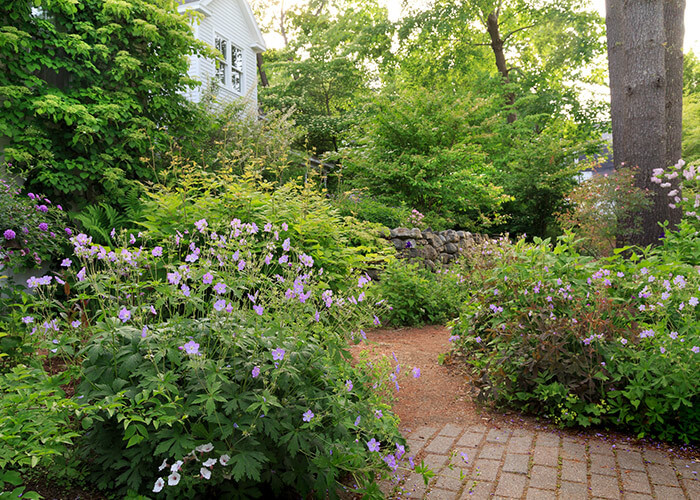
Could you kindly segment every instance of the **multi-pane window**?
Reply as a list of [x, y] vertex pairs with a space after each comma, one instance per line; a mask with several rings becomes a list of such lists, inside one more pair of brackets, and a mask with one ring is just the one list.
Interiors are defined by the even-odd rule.
[[234, 46], [231, 46], [231, 65], [232, 69], [231, 74], [231, 80], [232, 86], [234, 90], [240, 93], [242, 85], [243, 61], [243, 55], [242, 50]]
[[228, 41], [222, 37], [216, 36], [215, 39], [215, 48], [221, 53], [222, 57], [215, 62], [215, 79], [221, 84], [225, 86], [227, 85], [228, 61]]
[[239, 93], [242, 91], [243, 68], [243, 53], [241, 49], [232, 45], [224, 38], [217, 35], [215, 38], [215, 48], [221, 53], [221, 57], [216, 61], [216, 68], [215, 77], [216, 81], [226, 88], [230, 88]]

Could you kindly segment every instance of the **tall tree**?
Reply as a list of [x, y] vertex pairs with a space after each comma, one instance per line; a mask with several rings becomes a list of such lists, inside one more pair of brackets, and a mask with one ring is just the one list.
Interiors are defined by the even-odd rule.
[[[636, 1], [606, 0], [606, 18], [611, 99], [614, 162], [618, 167], [624, 164], [638, 166], [636, 185], [653, 193], [653, 204], [641, 214], [644, 232], [626, 237], [624, 243], [643, 245], [654, 244], [664, 235], [658, 222], [669, 221], [672, 228], [680, 221], [681, 211], [672, 207], [666, 191], [650, 181], [653, 170], [675, 164], [681, 157], [682, 105], [683, 83], [683, 45], [685, 0], [650, 0]], [[677, 184], [677, 178], [672, 183]]]

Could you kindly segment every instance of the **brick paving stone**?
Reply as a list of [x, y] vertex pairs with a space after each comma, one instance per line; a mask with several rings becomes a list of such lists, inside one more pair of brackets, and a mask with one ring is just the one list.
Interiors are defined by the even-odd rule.
[[540, 433], [537, 435], [536, 444], [537, 446], [558, 447], [560, 443], [560, 438], [558, 435], [551, 433], [548, 432], [544, 433]]
[[557, 469], [553, 467], [547, 467], [539, 465], [534, 465], [530, 473], [530, 486], [535, 488], [552, 490], [556, 489], [557, 477]]
[[477, 481], [475, 485], [468, 483], [463, 492], [459, 500], [484, 500], [491, 499], [491, 491], [493, 490], [494, 484], [493, 482], [483, 481]]
[[475, 462], [474, 468], [471, 472], [471, 477], [477, 480], [494, 481], [497, 475], [500, 464], [499, 460], [480, 459]]
[[670, 466], [671, 462], [667, 454], [663, 452], [655, 450], [645, 450], [643, 453], [643, 457], [646, 462], [657, 464]]
[[424, 447], [428, 442], [425, 440], [417, 440], [407, 439], [406, 442], [407, 446], [406, 450], [409, 454], [414, 456], [418, 454]]
[[614, 476], [618, 475], [617, 474], [616, 470], [615, 457], [612, 455], [607, 455], [591, 454], [590, 457], [591, 473]]
[[449, 457], [444, 455], [434, 454], [427, 454], [423, 459], [424, 463], [431, 469], [436, 472], [444, 466], [447, 462]]
[[485, 433], [487, 430], [486, 426], [479, 424], [475, 424], [477, 425], [472, 425], [466, 426], [467, 433], [468, 432], [481, 433]]
[[535, 464], [551, 466], [558, 466], [558, 448], [541, 446], [537, 445], [534, 449], [533, 460]]
[[435, 483], [435, 487], [438, 488], [453, 491], [459, 491], [468, 478], [469, 470], [465, 469], [455, 468], [451, 470], [446, 469], [441, 472]]
[[562, 445], [562, 451], [561, 453], [563, 458], [575, 460], [585, 460], [585, 444], [575, 441], [568, 439], [564, 439]]
[[523, 494], [527, 481], [526, 477], [522, 475], [503, 472], [500, 477], [495, 492], [496, 496], [501, 496], [509, 498], [520, 498]]
[[425, 449], [429, 453], [447, 454], [452, 446], [456, 438], [455, 437], [439, 436], [431, 441]]
[[432, 500], [456, 500], [457, 494], [453, 491], [449, 491], [441, 489], [431, 489], [427, 494], [425, 498]]
[[645, 472], [633, 471], [621, 471], [621, 476], [623, 487], [623, 491], [628, 492], [636, 492], [640, 493], [651, 494], [651, 491], [648, 477]]
[[512, 430], [512, 437], [528, 437], [532, 438], [534, 437], [534, 433], [533, 432], [526, 429], [518, 428]]
[[682, 487], [684, 487], [689, 498], [694, 499], [700, 499], [700, 481], [689, 479], [681, 479]]
[[679, 486], [675, 471], [669, 466], [650, 464], [647, 467], [649, 477], [652, 483], [656, 485], [663, 485], [677, 487]]
[[530, 487], [527, 491], [526, 500], [551, 500], [555, 497], [555, 493], [551, 491], [547, 491], [534, 488]]
[[[455, 447], [453, 455], [451, 452], [451, 463], [457, 467], [464, 468], [470, 468], [476, 458], [476, 454], [477, 450], [474, 448], [467, 448]], [[466, 462], [463, 460], [462, 453], [466, 454]]]
[[510, 436], [511, 432], [510, 430], [500, 429], [494, 429], [489, 430], [486, 436], [486, 441], [490, 443], [505, 443]]
[[405, 481], [402, 487], [403, 493], [402, 498], [415, 498], [419, 499], [424, 497], [427, 488], [425, 485], [422, 475], [414, 473], [412, 473]]
[[410, 433], [408, 437], [409, 439], [418, 440], [427, 440], [435, 434], [439, 430], [434, 427], [425, 426], [421, 426]]
[[630, 470], [645, 471], [645, 468], [642, 459], [641, 453], [637, 451], [621, 450], [617, 452], [617, 457], [618, 463], [621, 469]]
[[500, 460], [502, 457], [505, 449], [505, 445], [499, 444], [486, 444], [482, 449], [480, 455], [479, 453], [479, 458], [495, 459]]
[[654, 500], [654, 497], [650, 495], [646, 494], [638, 493], [629, 493], [625, 492], [624, 494], [623, 492], [623, 500]]
[[594, 454], [610, 456], [614, 456], [613, 449], [610, 443], [600, 440], [593, 439], [589, 441], [589, 453]]
[[529, 452], [532, 446], [533, 436], [519, 436], [517, 437], [512, 437], [508, 443], [507, 448], [508, 452], [513, 453], [520, 453], [524, 454]]
[[675, 459], [673, 461], [677, 471], [680, 473], [682, 477], [691, 479], [700, 477], [700, 464], [697, 462], [681, 459]]
[[464, 428], [453, 424], [448, 423], [440, 430], [439, 435], [441, 436], [456, 437], [463, 432]]
[[595, 474], [591, 474], [591, 489], [593, 496], [609, 499], [620, 499], [620, 493], [618, 485], [617, 478]]
[[527, 474], [528, 470], [529, 460], [529, 455], [513, 454], [508, 453], [505, 457], [505, 461], [503, 467], [503, 471], [507, 472], [523, 474]]
[[655, 486], [654, 488], [656, 495], [659, 500], [686, 500], [686, 497], [681, 488], [676, 488], [665, 486]]
[[575, 461], [566, 459], [562, 461], [561, 478], [567, 481], [585, 483], [587, 480], [587, 466], [586, 462]]
[[588, 498], [588, 489], [586, 485], [582, 483], [574, 483], [566, 481], [562, 481], [560, 486], [559, 493], [559, 498], [563, 500], [584, 499]]
[[464, 433], [464, 434], [457, 443], [458, 446], [471, 447], [478, 447], [484, 437], [484, 433], [477, 433], [468, 431]]

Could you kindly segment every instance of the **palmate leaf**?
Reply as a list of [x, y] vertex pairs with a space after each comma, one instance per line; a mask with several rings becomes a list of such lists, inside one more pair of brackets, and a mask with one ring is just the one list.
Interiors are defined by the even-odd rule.
[[241, 451], [231, 457], [230, 464], [232, 467], [232, 474], [235, 480], [238, 481], [242, 480], [244, 477], [255, 481], [259, 481], [262, 467], [263, 464], [268, 461], [267, 457], [261, 452], [253, 451]]

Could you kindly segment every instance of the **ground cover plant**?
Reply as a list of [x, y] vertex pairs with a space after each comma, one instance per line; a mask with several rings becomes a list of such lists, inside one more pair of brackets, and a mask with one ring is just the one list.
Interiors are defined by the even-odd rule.
[[[697, 328], [699, 318], [700, 278], [694, 267], [676, 260], [663, 249], [620, 249], [611, 257], [597, 261], [578, 253], [572, 234], [553, 242], [537, 239], [531, 244], [522, 239], [513, 244], [504, 240], [497, 246], [492, 247], [480, 270], [471, 276], [471, 296], [464, 305], [461, 316], [452, 325], [454, 347], [474, 370], [476, 383], [485, 398], [552, 418], [563, 425], [589, 426], [595, 424], [625, 428], [641, 436], [652, 436], [669, 440], [696, 441], [700, 436], [700, 384], [696, 376], [700, 367], [700, 333]], [[630, 258], [623, 258], [622, 252], [630, 252]]]
[[[73, 237], [74, 254], [61, 262], [62, 271], [27, 280], [33, 293], [4, 312], [10, 328], [35, 354], [1, 359], [3, 370], [0, 386], [6, 389], [0, 421], [4, 465], [13, 469], [38, 465], [53, 473], [68, 462], [75, 473], [114, 493], [138, 492], [180, 498], [217, 492], [245, 497], [260, 494], [335, 495], [340, 481], [349, 474], [356, 489], [371, 497], [381, 495], [374, 481], [377, 472], [399, 468], [408, 457], [385, 396], [394, 390], [398, 372], [367, 362], [351, 366], [346, 342], [363, 340], [363, 328], [379, 324], [380, 305], [368, 277], [358, 271], [343, 294], [323, 287], [323, 273], [312, 257], [292, 245], [288, 223], [244, 223], [237, 219], [223, 224], [200, 219], [190, 226], [183, 226], [164, 244], [152, 245], [135, 235], [112, 235], [112, 246], [96, 245], [85, 233]], [[28, 384], [43, 388], [44, 399], [33, 406], [43, 416], [29, 427], [16, 420], [11, 402], [24, 398]], [[46, 376], [45, 364], [73, 367], [59, 376]], [[40, 427], [46, 447], [21, 437]], [[63, 393], [67, 382], [74, 396]]]

